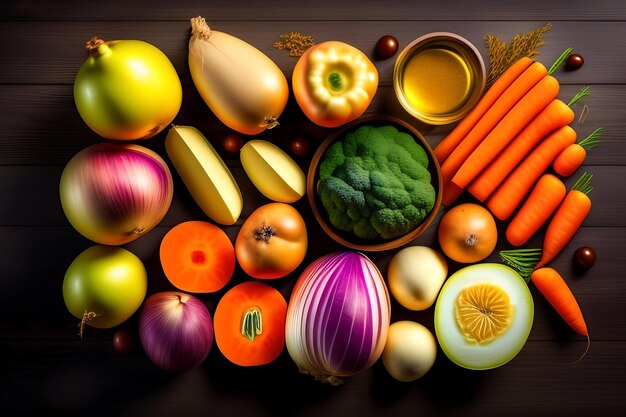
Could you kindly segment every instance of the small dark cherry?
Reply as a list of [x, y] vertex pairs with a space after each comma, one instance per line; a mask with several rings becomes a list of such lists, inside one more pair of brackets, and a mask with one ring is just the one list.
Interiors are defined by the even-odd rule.
[[398, 49], [398, 40], [394, 37], [390, 35], [385, 35], [379, 39], [376, 45], [375, 50], [375, 54], [377, 58], [382, 59], [388, 59], [396, 53]]
[[120, 354], [126, 355], [132, 352], [134, 348], [135, 342], [135, 337], [133, 333], [128, 329], [120, 329], [114, 334], [113, 339], [113, 347], [116, 352]]
[[232, 153], [236, 153], [240, 151], [244, 144], [243, 139], [239, 135], [232, 133], [228, 133], [224, 138], [222, 143], [223, 149], [227, 152]]
[[576, 70], [583, 66], [584, 62], [584, 61], [583, 57], [579, 54], [572, 54], [570, 55], [569, 55], [566, 61], [566, 68], [569, 70]]
[[585, 270], [591, 268], [595, 263], [597, 259], [597, 255], [593, 249], [589, 247], [580, 247], [575, 251], [574, 255], [574, 259], [576, 266]]
[[307, 156], [310, 150], [310, 142], [307, 138], [300, 136], [294, 136], [290, 141], [289, 146], [290, 150], [293, 155], [297, 157], [302, 158]]

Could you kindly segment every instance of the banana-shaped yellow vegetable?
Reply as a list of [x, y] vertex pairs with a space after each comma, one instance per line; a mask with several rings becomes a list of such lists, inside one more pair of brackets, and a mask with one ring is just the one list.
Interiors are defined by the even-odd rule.
[[241, 214], [243, 203], [242, 195], [238, 186], [231, 173], [218, 154], [203, 134], [193, 127], [187, 126], [175, 126], [170, 129], [166, 138], [165, 145], [168, 156], [194, 199], [204, 212], [214, 221], [224, 225], [231, 225], [235, 223]]
[[294, 202], [301, 198], [306, 192], [306, 180], [303, 172], [293, 159], [277, 146], [267, 141], [261, 140], [253, 140], [246, 143], [240, 151], [240, 158], [244, 169], [252, 182], [260, 192], [268, 198], [277, 202], [290, 203]]
[[278, 66], [268, 57], [256, 48], [240, 39], [222, 32], [211, 30], [202, 16], [191, 19], [192, 35], [189, 44], [189, 66], [193, 81], [200, 94], [208, 106], [223, 123], [232, 129], [244, 134], [253, 135], [278, 125], [277, 119], [285, 108], [289, 94], [288, 84], [284, 75]]

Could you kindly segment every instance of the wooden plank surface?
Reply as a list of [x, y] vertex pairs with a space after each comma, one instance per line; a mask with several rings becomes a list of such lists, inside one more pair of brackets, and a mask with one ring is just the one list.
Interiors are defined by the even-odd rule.
[[[0, 225], [50, 225], [57, 226], [69, 224], [61, 209], [58, 191], [59, 180], [64, 166], [0, 166], [0, 176], [4, 178], [13, 178], [18, 180], [0, 182], [0, 195], [17, 194], [22, 190], [42, 188], [40, 192], [23, 196], [21, 205], [0, 205]], [[594, 175], [593, 181], [594, 189], [591, 194], [594, 204], [593, 209], [585, 221], [584, 225], [593, 226], [626, 227], [626, 200], [615, 197], [626, 193], [626, 184], [622, 181], [616, 181], [617, 178], [626, 178], [626, 166], [586, 166], [573, 175], [563, 181], [570, 189], [583, 169]], [[173, 170], [175, 178], [175, 193], [172, 206], [161, 224], [168, 226], [172, 226], [184, 221], [204, 216]], [[238, 161], [230, 164], [231, 170], [241, 189], [244, 196], [244, 207], [241, 218], [244, 219], [261, 203], [271, 202], [256, 190]], [[308, 204], [305, 197], [297, 203], [299, 208], [308, 210]], [[601, 185], [615, 182], [610, 188]]]
[[[179, 74], [184, 85], [192, 85], [187, 63], [187, 51], [190, 23], [186, 20], [175, 22], [42, 22], [35, 25], [24, 22], [3, 22], [0, 28], [0, 59], [3, 63], [3, 72], [0, 76], [0, 83], [36, 84], [47, 83], [73, 84], [76, 73], [86, 56], [85, 42], [96, 35], [106, 40], [121, 39], [139, 39], [154, 44], [169, 57]], [[444, 31], [457, 33], [473, 43], [487, 60], [484, 35], [494, 33], [507, 42], [516, 34], [524, 33], [543, 25], [546, 21], [499, 22], [459, 21], [346, 21], [332, 22], [324, 21], [288, 22], [230, 21], [213, 24], [207, 14], [208, 23], [215, 30], [226, 32], [244, 40], [266, 53], [290, 78], [296, 59], [283, 50], [276, 50], [271, 46], [281, 33], [296, 31], [312, 35], [317, 42], [340, 39], [357, 47], [372, 58], [376, 41], [382, 36], [392, 31], [402, 48], [422, 34]], [[618, 53], [626, 36], [626, 26], [621, 22], [599, 22], [595, 21], [575, 22], [553, 22], [553, 28], [545, 34], [545, 44], [541, 49], [537, 59], [549, 67], [565, 48], [573, 45], [580, 54], [593, 56], [580, 71], [559, 71], [558, 76], [561, 83], [596, 84], [626, 84], [626, 55]], [[380, 85], [390, 86], [394, 60], [375, 61], [380, 74]], [[610, 33], [600, 44], [588, 33]], [[12, 47], [12, 39], [20, 39], [20, 49]], [[46, 71], [39, 70], [43, 64]]]
[[[102, 141], [100, 137], [89, 129], [76, 113], [71, 86], [63, 85], [0, 85], [0, 123], [3, 127], [3, 150], [0, 154], [0, 165], [64, 165], [75, 154], [88, 145]], [[590, 152], [585, 165], [622, 165], [626, 159], [626, 149], [623, 145], [623, 122], [626, 118], [626, 85], [601, 84], [591, 86], [590, 95], [574, 108], [577, 121], [572, 125], [582, 139], [597, 127], [604, 127], [602, 145]], [[224, 136], [231, 131], [212, 114], [192, 85], [183, 89], [183, 106], [173, 122], [180, 125], [192, 124], [203, 132], [217, 147]], [[311, 139], [314, 149], [332, 130], [319, 127], [307, 120], [291, 96], [287, 109], [279, 119], [288, 121], [258, 136], [286, 146], [293, 135], [303, 135]], [[414, 123], [434, 148], [452, 126], [432, 127], [417, 122], [399, 105], [392, 87], [381, 87], [366, 113], [391, 114]], [[586, 84], [562, 85], [560, 95], [564, 101], [568, 101]], [[153, 139], [137, 142], [161, 152], [166, 131]], [[229, 154], [220, 150], [222, 157], [230, 163], [236, 163], [238, 156]], [[584, 123], [578, 123], [584, 103], [590, 108]]]
[[[285, 0], [212, 2], [189, 0], [175, 2], [113, 0], [105, 1], [19, 0], [0, 3], [0, 195], [4, 197], [0, 209], [0, 353], [0, 410], [2, 415], [158, 416], [165, 415], [231, 415], [235, 416], [434, 415], [439, 416], [626, 415], [626, 317], [626, 281], [623, 276], [626, 235], [626, 141], [626, 55], [621, 53], [626, 35], [626, 3], [618, 0], [566, 1], [529, 0], [524, 2], [442, 0], [434, 1], [343, 1], [289, 2]], [[601, 145], [590, 153], [582, 169], [594, 174], [593, 208], [583, 227], [551, 265], [563, 274], [584, 311], [592, 341], [587, 358], [575, 365], [570, 364], [585, 350], [586, 340], [574, 334], [532, 286], [535, 303], [535, 320], [528, 344], [510, 364], [492, 371], [474, 372], [455, 367], [439, 350], [435, 368], [421, 380], [405, 385], [389, 378], [381, 362], [337, 388], [324, 386], [299, 373], [285, 350], [272, 365], [250, 369], [230, 365], [215, 345], [207, 361], [201, 367], [181, 375], [168, 374], [152, 365], [139, 348], [130, 356], [115, 355], [110, 343], [114, 330], [89, 329], [86, 341], [76, 338], [76, 322], [64, 306], [60, 288], [67, 265], [91, 243], [71, 228], [59, 204], [58, 185], [63, 167], [78, 150], [103, 140], [88, 129], [76, 111], [72, 94], [73, 79], [85, 57], [84, 41], [95, 34], [107, 39], [143, 39], [161, 48], [173, 62], [184, 86], [184, 103], [174, 123], [199, 127], [217, 147], [229, 130], [208, 110], [192, 84], [187, 65], [188, 17], [203, 14], [214, 28], [240, 37], [267, 53], [290, 79], [296, 60], [270, 46], [279, 34], [294, 30], [313, 35], [317, 41], [338, 39], [351, 43], [372, 57], [375, 42], [382, 34], [394, 34], [403, 46], [424, 33], [443, 30], [458, 33], [474, 43], [487, 60], [483, 36], [493, 32], [505, 40], [550, 21], [554, 22], [538, 58], [547, 66], [569, 45], [585, 56], [586, 64], [577, 72], [557, 71], [563, 101], [588, 84], [593, 93], [574, 109], [578, 119], [583, 103], [591, 109], [585, 122], [572, 124], [581, 138], [599, 126], [606, 128]], [[142, 259], [149, 274], [149, 294], [172, 289], [162, 271], [157, 254], [161, 239], [171, 227], [185, 220], [206, 219], [174, 171], [176, 193], [170, 211], [156, 229], [126, 247]], [[396, 115], [416, 125], [434, 148], [453, 126], [432, 127], [415, 122], [398, 104], [391, 83], [394, 59], [374, 61], [380, 73], [380, 89], [367, 112]], [[258, 136], [286, 148], [290, 137], [301, 134], [311, 140], [314, 148], [332, 131], [309, 123], [291, 96], [280, 127]], [[322, 232], [304, 198], [294, 205], [306, 218], [310, 244], [305, 262], [288, 278], [270, 282], [287, 297], [304, 266], [325, 253], [343, 249]], [[244, 211], [238, 224], [224, 229], [233, 242], [244, 219], [257, 207], [269, 201], [252, 186], [236, 156], [220, 151], [244, 193]], [[572, 267], [573, 250], [584, 245], [594, 247], [600, 260], [584, 274]], [[392, 300], [392, 320], [417, 320], [433, 330], [433, 311], [411, 312]], [[437, 247], [437, 219], [425, 234], [412, 243]], [[394, 251], [369, 254], [384, 274]], [[164, 156], [164, 132], [153, 139], [139, 142]], [[200, 296], [212, 314], [222, 294], [218, 293]], [[247, 278], [238, 266], [228, 288]], [[508, 248], [503, 238], [487, 261], [498, 262], [497, 250]], [[526, 246], [539, 248], [545, 226]], [[310, 156], [297, 161], [306, 172]], [[137, 316], [123, 326], [136, 329]], [[451, 273], [463, 266], [450, 261]], [[507, 224], [498, 222], [501, 237]], [[575, 176], [565, 182], [571, 187]]]
[[[585, 361], [574, 365], [570, 363], [584, 348], [584, 343], [559, 344], [552, 341], [533, 341], [506, 367], [487, 372], [473, 372], [459, 368], [443, 358], [441, 352], [431, 372], [422, 379], [410, 384], [402, 384], [389, 377], [379, 361], [369, 372], [356, 376], [340, 387], [324, 386], [299, 373], [285, 353], [265, 368], [242, 368], [234, 366], [218, 355], [211, 354], [203, 365], [184, 374], [169, 374], [156, 368], [142, 354], [124, 358], [114, 354], [108, 342], [52, 342], [43, 347], [39, 341], [17, 344], [0, 341], [6, 360], [1, 377], [10, 382], [2, 394], [21, 406], [13, 415], [48, 415], [51, 409], [69, 415], [80, 415], [86, 409], [92, 416], [172, 416], [271, 416], [286, 415], [309, 416], [352, 414], [398, 416], [419, 414], [429, 416], [494, 416], [563, 415], [565, 409], [568, 415], [618, 416], [626, 408], [626, 397], [616, 394], [616, 387], [625, 385], [626, 342], [596, 342]], [[19, 363], [26, 354], [32, 359], [25, 366]], [[581, 394], [582, 390], [595, 393], [593, 397]]]
[[391, 20], [395, 21], [410, 20], [418, 21], [427, 20], [503, 20], [508, 21], [531, 20], [600, 20], [609, 21], [626, 19], [626, 8], [622, 1], [598, 0], [591, 4], [580, 0], [564, 1], [527, 0], [522, 3], [482, 0], [472, 1], [471, 6], [455, 0], [439, 0], [435, 2], [420, 0], [390, 0], [382, 2], [378, 0], [360, 0], [356, 5], [350, 1], [323, 0], [313, 1], [308, 0], [302, 1], [275, 0], [270, 3], [257, 0], [232, 0], [226, 3], [186, 0], [180, 0], [175, 3], [161, 2], [157, 4], [150, 0], [111, 0], [103, 2], [91, 2], [87, 5], [81, 0], [9, 0], [2, 3], [0, 15], [8, 20], [119, 21], [156, 20], [160, 21], [183, 20], [198, 14], [210, 16], [217, 20], [284, 21], [298, 21], [321, 20], [329, 21], [346, 20]]

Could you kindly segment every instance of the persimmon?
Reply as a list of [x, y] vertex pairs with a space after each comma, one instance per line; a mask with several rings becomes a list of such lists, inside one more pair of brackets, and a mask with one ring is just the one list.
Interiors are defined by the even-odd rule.
[[466, 203], [451, 208], [444, 214], [439, 224], [438, 237], [441, 248], [447, 256], [455, 261], [463, 263], [473, 263], [484, 259], [492, 253], [497, 243], [497, 228], [494, 218], [488, 210], [478, 204]]
[[253, 212], [243, 224], [235, 242], [235, 250], [237, 259], [244, 272], [253, 277], [263, 279], [272, 279], [284, 277], [296, 269], [305, 257], [308, 243], [306, 225], [300, 213], [290, 205], [283, 203], [271, 203], [260, 207]]
[[170, 282], [179, 289], [187, 292], [204, 293], [216, 292], [225, 286], [233, 275], [235, 267], [235, 254], [233, 245], [229, 238], [223, 230], [213, 224], [202, 221], [189, 221], [180, 224], [171, 229], [162, 240], [160, 248], [160, 259], [164, 273]]
[[219, 349], [226, 358], [233, 363], [240, 366], [254, 366], [267, 364], [276, 359], [282, 351], [285, 344], [285, 325], [287, 309], [287, 303], [281, 293], [270, 285], [257, 281], [251, 281], [239, 284], [228, 291], [218, 303], [214, 316], [214, 329], [215, 339]]

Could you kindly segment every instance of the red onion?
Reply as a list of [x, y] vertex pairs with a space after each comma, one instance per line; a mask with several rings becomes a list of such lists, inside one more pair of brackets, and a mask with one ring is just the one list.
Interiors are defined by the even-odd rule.
[[146, 300], [140, 314], [139, 323], [139, 333], [141, 342], [148, 357], [158, 366], [168, 371], [181, 372], [192, 368], [202, 363], [210, 352], [214, 336], [211, 316], [205, 305], [194, 296], [180, 292], [162, 292], [153, 295]]
[[63, 209], [72, 226], [85, 237], [98, 243], [109, 245], [120, 245], [130, 242], [150, 230], [160, 222], [169, 208], [173, 194], [173, 183], [170, 171], [163, 159], [154, 152], [142, 146], [131, 144], [103, 143], [90, 146], [74, 156], [64, 169], [60, 184], [60, 195]]
[[300, 368], [301, 372], [310, 374], [320, 380], [334, 384], [341, 383], [340, 377], [350, 376], [365, 370], [376, 362], [383, 350], [390, 321], [390, 308], [388, 292], [382, 276], [376, 266], [364, 255], [354, 252], [331, 254], [318, 259], [306, 268], [295, 285], [289, 303], [286, 321], [286, 344], [289, 354]]

